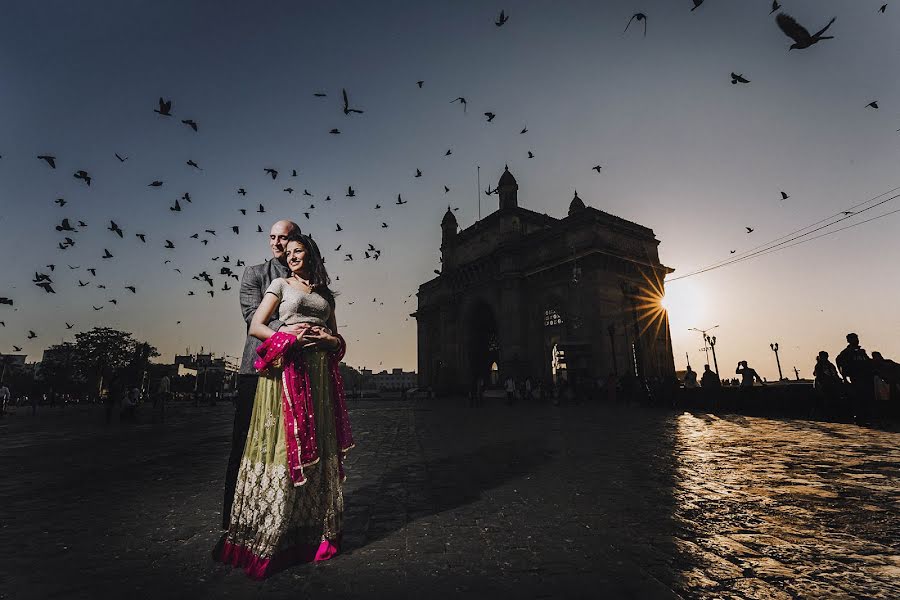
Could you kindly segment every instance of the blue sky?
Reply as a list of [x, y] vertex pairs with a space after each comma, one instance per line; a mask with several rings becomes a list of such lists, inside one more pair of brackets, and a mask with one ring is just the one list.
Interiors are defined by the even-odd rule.
[[[212, 300], [190, 275], [220, 267], [213, 255], [258, 262], [267, 257], [265, 231], [276, 218], [293, 218], [321, 244], [340, 295], [337, 315], [351, 344], [347, 361], [368, 368], [415, 367], [414, 298], [406, 298], [439, 267], [439, 219], [450, 203], [464, 228], [477, 219], [476, 164], [481, 166], [482, 189], [495, 182], [507, 162], [519, 181], [521, 206], [563, 217], [574, 190], [591, 206], [654, 228], [663, 262], [682, 274], [766, 242], [900, 185], [900, 109], [900, 5], [878, 13], [879, 2], [784, 2], [784, 9], [813, 32], [834, 17], [834, 39], [794, 52], [764, 1], [708, 0], [695, 11], [685, 2], [273, 2], [263, 5], [235, 2], [21, 3], [9, 6], [0, 27], [0, 252], [5, 276], [0, 295], [14, 298], [16, 307], [0, 306], [0, 351], [21, 345], [37, 361], [43, 348], [97, 324], [121, 327], [157, 345], [167, 357], [188, 347], [238, 355], [244, 334], [235, 291], [223, 292], [219, 275]], [[717, 324], [719, 363], [724, 375], [742, 357], [771, 380], [777, 375], [768, 342], [780, 341], [783, 366], [809, 376], [816, 351], [839, 352], [846, 331], [858, 331], [865, 348], [900, 357], [900, 317], [894, 264], [899, 253], [898, 214], [777, 253], [672, 283], [667, 288], [676, 364], [702, 364], [699, 335], [686, 329]], [[89, 223], [71, 248], [59, 251], [56, 226], [64, 217]], [[51, 262], [57, 295], [45, 294], [29, 280]], [[160, 95], [173, 99], [173, 119], [152, 113]], [[628, 18], [639, 10], [649, 15], [646, 38], [637, 22], [623, 35]], [[364, 115], [341, 113], [341, 87]], [[379, 262], [359, 260], [368, 242], [383, 250]], [[167, 208], [186, 191], [193, 201], [176, 214]], [[206, 246], [188, 236], [209, 228], [217, 231]], [[98, 268], [96, 282], [81, 288], [86, 266]], [[92, 173], [90, 189], [71, 175], [79, 168]], [[45, 153], [57, 156], [56, 171], [34, 157]], [[106, 230], [110, 218], [124, 228], [124, 240]], [[482, 215], [496, 208], [496, 197], [482, 197]], [[744, 73], [750, 84], [731, 85], [731, 72]], [[501, 29], [493, 23], [502, 8], [511, 18]], [[200, 124], [197, 134], [179, 122], [185, 117]], [[266, 166], [280, 169], [275, 182], [262, 171]], [[896, 199], [866, 216], [898, 208]], [[356, 188], [357, 198], [344, 198], [347, 185]], [[466, 96], [469, 110], [449, 101]], [[393, 205], [398, 192], [409, 204]], [[116, 258], [100, 259], [106, 247]], [[194, 159], [204, 171], [184, 165]]]

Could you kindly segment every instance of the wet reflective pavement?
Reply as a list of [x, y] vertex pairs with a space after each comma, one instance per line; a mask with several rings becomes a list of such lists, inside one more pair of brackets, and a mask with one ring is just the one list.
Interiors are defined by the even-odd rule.
[[677, 484], [675, 490], [679, 553], [687, 569], [682, 569], [683, 586], [693, 597], [747, 597], [756, 598], [829, 597], [900, 598], [900, 434], [851, 425], [732, 416], [722, 417], [686, 414], [676, 417]]
[[842, 424], [669, 412], [638, 407], [501, 405], [472, 409], [459, 399], [428, 404], [357, 402], [349, 407], [357, 445], [347, 465], [344, 547], [341, 554], [326, 563], [297, 566], [260, 583], [209, 559], [219, 533], [222, 483], [230, 438], [231, 407], [175, 407], [166, 423], [102, 424], [102, 408], [46, 409], [33, 419], [24, 411], [0, 422], [0, 598], [192, 597], [251, 598], [420, 597], [425, 589], [431, 597], [598, 598], [661, 598], [900, 597], [900, 434]]

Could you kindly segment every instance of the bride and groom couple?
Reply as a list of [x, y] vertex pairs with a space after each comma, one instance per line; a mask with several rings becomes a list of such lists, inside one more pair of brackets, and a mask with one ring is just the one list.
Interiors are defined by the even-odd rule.
[[343, 517], [343, 458], [353, 444], [339, 365], [347, 346], [337, 331], [334, 293], [317, 244], [290, 220], [275, 222], [268, 236], [272, 259], [246, 268], [240, 284], [240, 303], [248, 333], [241, 364], [231, 450], [226, 477], [222, 527], [226, 531], [213, 551], [214, 559], [244, 569], [253, 579], [263, 579], [293, 564], [331, 559], [339, 550]]

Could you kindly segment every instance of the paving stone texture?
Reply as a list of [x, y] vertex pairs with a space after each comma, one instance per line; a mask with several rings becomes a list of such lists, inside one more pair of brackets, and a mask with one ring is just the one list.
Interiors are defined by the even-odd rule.
[[549, 598], [900, 598], [900, 433], [845, 424], [669, 412], [638, 407], [499, 405], [469, 408], [459, 399], [416, 404], [367, 401], [349, 405], [357, 444], [347, 464], [344, 552], [329, 562], [293, 567], [262, 583], [249, 580], [243, 572], [211, 561], [210, 553], [219, 536], [222, 485], [230, 440], [232, 408], [224, 403], [214, 407], [175, 406], [165, 424], [151, 422], [145, 413], [137, 423], [103, 424], [102, 407], [42, 408], [34, 418], [26, 408], [0, 420], [0, 598], [430, 598], [484, 597]]

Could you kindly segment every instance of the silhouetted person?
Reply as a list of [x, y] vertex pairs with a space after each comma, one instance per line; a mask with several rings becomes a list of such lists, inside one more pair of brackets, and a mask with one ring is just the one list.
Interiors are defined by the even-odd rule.
[[685, 374], [684, 381], [684, 387], [687, 389], [692, 389], [697, 387], [697, 375], [688, 364]]
[[10, 396], [10, 391], [8, 387], [4, 384], [0, 384], [0, 415], [5, 415], [7, 411], [7, 406], [9, 402]]
[[880, 352], [872, 351], [872, 357], [873, 365], [876, 373], [888, 384], [890, 391], [891, 410], [897, 411], [897, 401], [900, 396], [900, 364], [890, 359], [884, 359]]
[[854, 411], [859, 421], [869, 418], [872, 405], [874, 401], [874, 365], [864, 349], [860, 347], [859, 339], [856, 333], [848, 333], [846, 338], [848, 345], [836, 358], [836, 365], [845, 383], [849, 380], [851, 393], [854, 403]]
[[820, 351], [816, 358], [816, 364], [813, 370], [814, 380], [814, 387], [820, 400], [821, 406], [825, 413], [833, 413], [840, 402], [841, 398], [841, 393], [842, 381], [837, 369], [828, 359], [829, 355], [826, 351]]
[[872, 362], [875, 372], [888, 383], [894, 385], [900, 384], [900, 364], [892, 360], [884, 358], [880, 352], [872, 351]]
[[505, 380], [506, 399], [507, 405], [512, 405], [514, 402], [516, 389], [514, 379], [510, 376]]
[[718, 375], [710, 369], [710, 365], [706, 364], [704, 367], [704, 371], [701, 380], [701, 387], [705, 389], [718, 389], [721, 385]]
[[740, 361], [736, 370], [736, 374], [740, 375], [742, 379], [741, 378], [740, 388], [752, 388], [754, 381], [755, 380], [764, 385], [764, 383], [762, 379], [754, 369], [749, 367], [747, 361]]

